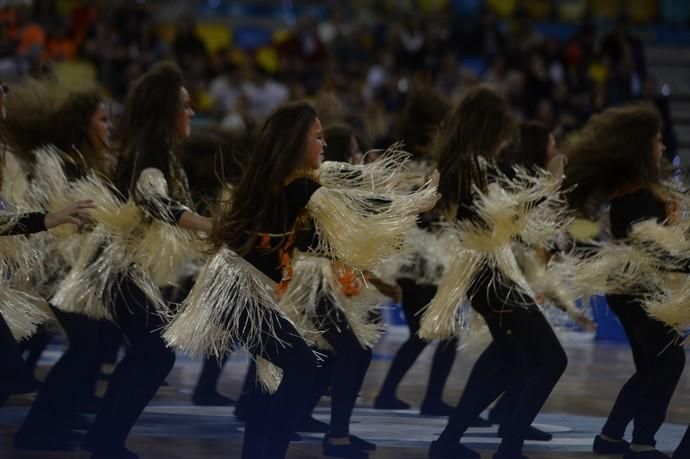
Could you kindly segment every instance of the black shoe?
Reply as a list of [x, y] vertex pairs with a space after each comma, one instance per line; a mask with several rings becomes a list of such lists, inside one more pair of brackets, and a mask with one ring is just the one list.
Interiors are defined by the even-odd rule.
[[[553, 439], [553, 435], [531, 426], [527, 430], [525, 436], [525, 440], [529, 440], [545, 442], [551, 441]], [[499, 427], [498, 436], [502, 438], [504, 435], [504, 429], [501, 427]]]
[[363, 451], [375, 451], [377, 448], [376, 444], [362, 439], [354, 435], [350, 435], [350, 438], [352, 445]]
[[384, 397], [378, 396], [374, 402], [374, 409], [391, 410], [405, 410], [410, 409], [410, 405], [404, 401], [400, 400], [394, 396], [390, 397]]
[[623, 454], [627, 453], [630, 449], [630, 445], [626, 440], [613, 441], [604, 439], [601, 435], [597, 435], [594, 440], [593, 445], [593, 452], [597, 454], [606, 455], [610, 455]]
[[290, 442], [299, 442], [303, 440], [303, 437], [299, 434], [295, 432], [296, 433], [292, 433], [290, 437]]
[[322, 447], [324, 456], [329, 457], [343, 458], [364, 459], [369, 459], [369, 454], [356, 446], [352, 443], [343, 445], [333, 445], [330, 441], [330, 436], [326, 435], [323, 440]]
[[212, 392], [208, 393], [194, 393], [192, 397], [192, 404], [199, 406], [227, 406], [231, 405], [235, 403], [235, 401], [217, 392]]
[[15, 449], [34, 451], [74, 451], [77, 447], [77, 442], [71, 438], [71, 432], [63, 435], [51, 434], [50, 435], [40, 434], [35, 435], [23, 434], [18, 432], [13, 439], [13, 445]]
[[480, 454], [458, 443], [449, 444], [443, 443], [437, 440], [432, 442], [429, 451], [429, 459], [480, 459]]
[[491, 427], [493, 424], [487, 420], [481, 417], [477, 417], [474, 421], [470, 426], [473, 427], [479, 427], [484, 428]]
[[127, 449], [123, 449], [115, 451], [110, 450], [108, 451], [95, 451], [91, 453], [90, 459], [139, 459], [139, 456], [135, 453]]
[[329, 428], [329, 424], [318, 420], [313, 417], [308, 417], [299, 421], [297, 431], [307, 433], [324, 433], [328, 432]]
[[643, 451], [637, 452], [630, 450], [623, 455], [624, 459], [671, 459], [671, 457], [657, 450]]
[[498, 452], [493, 455], [493, 459], [530, 459], [526, 456], [520, 453], [515, 454], [509, 453], [498, 453]]
[[453, 413], [454, 409], [451, 405], [447, 404], [441, 400], [431, 402], [427, 402], [426, 399], [422, 404], [420, 410], [420, 414], [426, 416], [449, 416]]

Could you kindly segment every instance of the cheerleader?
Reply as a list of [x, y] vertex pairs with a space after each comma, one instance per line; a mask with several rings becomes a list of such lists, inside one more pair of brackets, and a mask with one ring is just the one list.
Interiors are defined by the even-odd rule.
[[[331, 387], [331, 418], [323, 443], [323, 453], [329, 457], [368, 457], [367, 451], [376, 450], [375, 445], [349, 433], [350, 418], [372, 357], [372, 346], [379, 333], [377, 321], [370, 316], [378, 316], [378, 298], [372, 298], [365, 290], [365, 283], [373, 285], [382, 293], [399, 298], [399, 290], [383, 282], [371, 273], [361, 274], [340, 263], [312, 255], [313, 232], [302, 231], [296, 245], [300, 252], [292, 266], [293, 273], [284, 296], [303, 309], [303, 317], [321, 332], [321, 350], [326, 356], [320, 367], [321, 374], [317, 375], [313, 399], [309, 404], [307, 414], [311, 413], [326, 386]], [[345, 169], [363, 157], [357, 141], [348, 125], [331, 126], [324, 131], [326, 164]], [[310, 417], [304, 417], [297, 429], [320, 427], [319, 422]]]
[[[449, 268], [434, 300], [422, 318], [422, 334], [429, 336], [430, 324], [424, 322], [436, 314], [448, 286], [460, 291], [447, 306], [454, 311], [465, 288], [473, 309], [484, 318], [493, 339], [490, 345], [477, 360], [459, 402], [440, 437], [430, 445], [429, 457], [435, 459], [480, 458], [479, 454], [460, 444], [459, 439], [481, 412], [486, 408], [518, 378], [524, 378], [509, 420], [505, 423], [502, 441], [493, 457], [499, 459], [524, 457], [521, 452], [528, 429], [565, 369], [567, 357], [549, 324], [541, 312], [520, 273], [513, 269], [516, 265], [512, 254], [499, 248], [495, 255], [476, 249], [467, 250], [457, 256], [469, 258], [457, 262], [470, 268], [463, 279], [454, 279], [455, 268]], [[493, 91], [482, 86], [469, 90], [447, 120], [440, 135], [439, 154], [441, 209], [476, 236], [488, 230], [484, 244], [491, 246], [499, 227], [482, 214], [488, 209], [479, 203], [490, 188], [497, 194], [502, 195], [491, 182], [496, 175], [493, 163], [502, 146], [512, 139], [514, 128], [514, 121], [506, 102]], [[516, 365], [523, 350], [534, 364], [522, 376]], [[520, 343], [522, 351], [513, 346], [515, 341]], [[467, 239], [461, 244], [471, 244]]]
[[[0, 205], [3, 223], [0, 232], [3, 236], [29, 234], [41, 232], [67, 224], [82, 225], [87, 218], [87, 210], [94, 208], [92, 201], [79, 201], [56, 212], [38, 212], [18, 213], [12, 210], [11, 204], [0, 198]], [[0, 363], [5, 370], [0, 375], [0, 408], [5, 403], [17, 383], [16, 379], [22, 372], [23, 362], [15, 338], [16, 330], [12, 330], [5, 319], [8, 309], [4, 309], [4, 313], [0, 315]], [[2, 140], [2, 153], [0, 157], [0, 165], [2, 165], [2, 172], [5, 172], [5, 161], [8, 145], [12, 145], [13, 142], [4, 122], [7, 114], [6, 101], [8, 87], [0, 82], [0, 113]], [[12, 289], [11, 285], [6, 285], [2, 288], [6, 290]], [[11, 308], [12, 304], [4, 304], [5, 308]], [[3, 190], [7, 188], [3, 185]]]
[[[606, 202], [610, 203], [609, 215], [612, 236], [616, 240], [625, 240], [631, 235], [636, 223], [648, 220], [663, 224], [674, 218], [673, 202], [662, 188], [659, 177], [659, 162], [664, 149], [661, 139], [661, 120], [654, 108], [643, 105], [634, 105], [626, 107], [610, 109], [592, 118], [580, 133], [576, 134], [566, 148], [568, 159], [565, 184], [572, 207], [584, 215], [590, 214]], [[629, 459], [668, 458], [655, 449], [655, 434], [664, 422], [669, 403], [684, 368], [685, 356], [678, 332], [671, 327], [651, 317], [643, 307], [643, 299], [656, 288], [652, 285], [637, 285], [625, 292], [607, 295], [608, 304], [618, 318], [624, 329], [632, 350], [636, 371], [621, 389], [601, 433], [594, 439], [593, 450], [599, 454], [622, 454]], [[625, 430], [632, 420], [634, 424], [632, 443], [624, 440]]]
[[[155, 66], [135, 82], [128, 95], [114, 139], [119, 158], [114, 175], [115, 186], [127, 202], [125, 209], [135, 209], [133, 220], [127, 220], [133, 227], [124, 228], [124, 237], [114, 230], [105, 245], [81, 272], [73, 270], [56, 295], [68, 304], [79, 303], [84, 291], [99, 290], [89, 297], [102, 300], [102, 316], [110, 317], [123, 332], [128, 348], [125, 357], [116, 367], [93, 425], [88, 432], [84, 447], [92, 452], [92, 459], [129, 459], [139, 457], [125, 448], [127, 436], [140, 414], [155, 394], [174, 364], [175, 354], [161, 338], [165, 310], [157, 284], [166, 282], [192, 248], [185, 246], [193, 231], [210, 232], [211, 220], [192, 212], [188, 207], [191, 203], [186, 177], [176, 154], [178, 144], [190, 134], [190, 121], [194, 113], [179, 69], [173, 64], [165, 62]], [[93, 215], [97, 222], [105, 228], [107, 216]]]
[[[562, 177], [564, 172], [565, 156], [558, 151], [554, 134], [545, 126], [538, 122], [526, 122], [519, 125], [519, 138], [516, 143], [502, 152], [500, 160], [501, 167], [506, 174], [513, 174], [513, 166], [519, 166], [536, 173], [541, 170], [547, 170], [555, 177]], [[521, 384], [514, 384], [501, 396], [489, 413], [489, 422], [499, 425], [499, 436], [504, 434], [504, 426], [509, 420], [520, 392]], [[525, 439], [539, 441], [548, 441], [552, 440], [552, 435], [533, 426], [529, 426]], [[519, 361], [518, 368], [525, 368], [529, 363], [529, 359], [524, 355]], [[515, 345], [519, 348], [520, 344], [516, 339]]]
[[[53, 84], [37, 83], [22, 91], [13, 101], [14, 105], [8, 122], [17, 148], [35, 167], [31, 174], [34, 178], [33, 188], [41, 188], [29, 194], [39, 195], [36, 200], [46, 207], [55, 207], [49, 202], [68, 192], [69, 184], [93, 172], [105, 178], [112, 173], [113, 158], [109, 149], [111, 123], [106, 101], [97, 89], [69, 93], [63, 102], [52, 108], [44, 109], [49, 99], [48, 92], [55, 93], [61, 89]], [[65, 311], [51, 304], [50, 308], [68, 337], [68, 347], [49, 372], [24, 422], [14, 437], [14, 448], [41, 450], [71, 450], [74, 446], [71, 427], [85, 428], [85, 419], [77, 418], [77, 409], [80, 402], [93, 404], [95, 387], [99, 374], [100, 360], [99, 355], [101, 331], [108, 326], [104, 321], [95, 320], [81, 314]], [[52, 276], [50, 285], [56, 285], [65, 269], [69, 268], [69, 260], [63, 259], [61, 263], [48, 260], [58, 270]], [[65, 177], [57, 182], [66, 189], [53, 189], [48, 182]], [[64, 258], [58, 251], [48, 255], [54, 258]], [[53, 293], [45, 292], [48, 299]], [[70, 235], [75, 240], [81, 236]]]
[[214, 223], [211, 238], [218, 252], [204, 267], [182, 309], [164, 334], [169, 343], [192, 354], [224, 354], [232, 343], [239, 344], [257, 358], [257, 372], [267, 391], [258, 391], [247, 415], [242, 457], [248, 459], [284, 457], [298, 418], [304, 411], [306, 398], [316, 371], [315, 357], [306, 342], [278, 304], [276, 289], [285, 274], [282, 268], [292, 245], [300, 216], [308, 213], [313, 219], [319, 240], [319, 252], [362, 269], [370, 268], [382, 257], [395, 251], [405, 229], [414, 223], [415, 213], [433, 206], [437, 200], [433, 183], [418, 194], [389, 199], [387, 208], [371, 201], [379, 195], [359, 191], [325, 187], [315, 180], [314, 172], [319, 168], [324, 145], [321, 124], [314, 110], [306, 103], [298, 102], [281, 106], [267, 120], [259, 133], [255, 151], [231, 199]]

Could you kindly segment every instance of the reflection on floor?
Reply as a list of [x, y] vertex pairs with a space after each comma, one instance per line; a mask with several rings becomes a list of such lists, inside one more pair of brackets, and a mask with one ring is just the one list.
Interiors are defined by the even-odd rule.
[[[533, 458], [591, 458], [591, 442], [595, 433], [599, 430], [618, 389], [632, 373], [631, 354], [626, 346], [595, 344], [585, 335], [572, 334], [562, 337], [570, 360], [568, 370], [536, 422], [541, 428], [554, 434], [554, 439], [547, 443], [528, 442], [524, 452]], [[199, 363], [180, 357], [168, 380], [170, 385], [161, 389], [154, 402], [146, 410], [133, 432], [128, 445], [145, 459], [182, 458], [240, 458], [242, 426], [232, 415], [233, 408], [209, 408], [192, 406], [189, 400], [199, 369]], [[371, 409], [372, 400], [381, 383], [393, 354], [405, 337], [404, 333], [391, 333], [377, 346], [375, 358], [368, 374], [353, 420], [352, 432], [374, 442], [380, 446], [371, 458], [425, 458], [427, 445], [443, 429], [445, 418], [420, 417], [416, 410], [390, 412]], [[15, 397], [9, 405], [0, 411], [0, 457], [17, 459], [86, 458], [87, 453], [31, 453], [11, 451], [11, 434], [23, 417], [31, 397]], [[667, 420], [657, 439], [660, 450], [673, 451], [690, 419], [690, 378], [684, 376], [673, 399]], [[430, 346], [404, 380], [398, 393], [401, 398], [418, 406], [424, 393], [433, 346]], [[446, 388], [445, 397], [448, 402], [456, 402], [472, 363], [480, 346], [472, 345], [461, 350]], [[248, 361], [245, 355], [237, 354], [228, 362], [221, 381], [221, 392], [232, 397], [237, 397]], [[495, 428], [472, 428], [463, 441], [489, 458], [498, 441]], [[306, 434], [301, 442], [291, 444], [288, 458], [321, 458], [320, 435]], [[324, 398], [315, 416], [325, 421], [329, 420], [328, 398]], [[43, 363], [46, 367], [57, 357], [58, 352], [48, 352]]]

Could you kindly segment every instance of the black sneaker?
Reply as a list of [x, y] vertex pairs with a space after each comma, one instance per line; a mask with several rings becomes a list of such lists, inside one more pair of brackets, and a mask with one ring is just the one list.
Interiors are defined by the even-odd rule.
[[374, 409], [389, 410], [405, 410], [410, 409], [411, 405], [401, 400], [396, 397], [382, 397], [380, 396], [375, 399], [374, 404]]
[[330, 442], [330, 436], [326, 435], [323, 440], [322, 447], [324, 456], [329, 457], [342, 458], [365, 459], [369, 459], [369, 454], [356, 446], [353, 443], [341, 445], [335, 445]]
[[427, 402], [426, 399], [422, 404], [420, 410], [420, 414], [426, 416], [449, 416], [454, 412], [454, 408], [451, 405], [447, 404], [441, 400], [431, 402]]
[[630, 444], [626, 441], [622, 439], [618, 441], [613, 441], [604, 439], [601, 435], [597, 435], [594, 440], [593, 445], [593, 452], [597, 454], [606, 455], [623, 454], [627, 453], [630, 449]]
[[671, 459], [669, 456], [655, 449], [656, 450], [644, 451], [640, 451], [638, 452], [630, 450], [623, 455], [624, 459]]
[[[553, 440], [553, 435], [531, 426], [527, 429], [527, 431], [525, 435], [525, 439], [528, 440], [546, 442]], [[498, 436], [502, 438], [504, 435], [504, 430], [501, 426], [498, 431]]]
[[361, 450], [366, 451], [375, 451], [377, 448], [376, 444], [362, 439], [354, 435], [350, 435], [350, 439], [352, 444], [353, 445]]
[[438, 441], [432, 441], [429, 451], [429, 459], [480, 459], [482, 455], [458, 443], [449, 444]]

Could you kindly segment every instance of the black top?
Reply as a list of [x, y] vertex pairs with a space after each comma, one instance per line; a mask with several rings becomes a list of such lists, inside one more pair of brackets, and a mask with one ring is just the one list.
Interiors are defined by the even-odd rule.
[[622, 239], [627, 237], [633, 224], [650, 219], [656, 219], [658, 223], [663, 223], [667, 218], [666, 207], [663, 201], [661, 200], [648, 189], [641, 189], [611, 200], [610, 215], [611, 230], [612, 234], [615, 239]]
[[36, 212], [26, 213], [21, 215], [15, 225], [1, 233], [0, 234], [4, 236], [30, 234], [46, 231], [45, 222], [46, 213]]
[[300, 178], [293, 181], [285, 187], [285, 191], [287, 206], [287, 213], [285, 222], [270, 222], [268, 226], [259, 237], [256, 247], [244, 257], [249, 262], [263, 273], [276, 282], [280, 282], [283, 276], [282, 269], [283, 257], [287, 255], [293, 243], [292, 233], [297, 220], [309, 201], [314, 192], [322, 186], [316, 181], [306, 178]]

